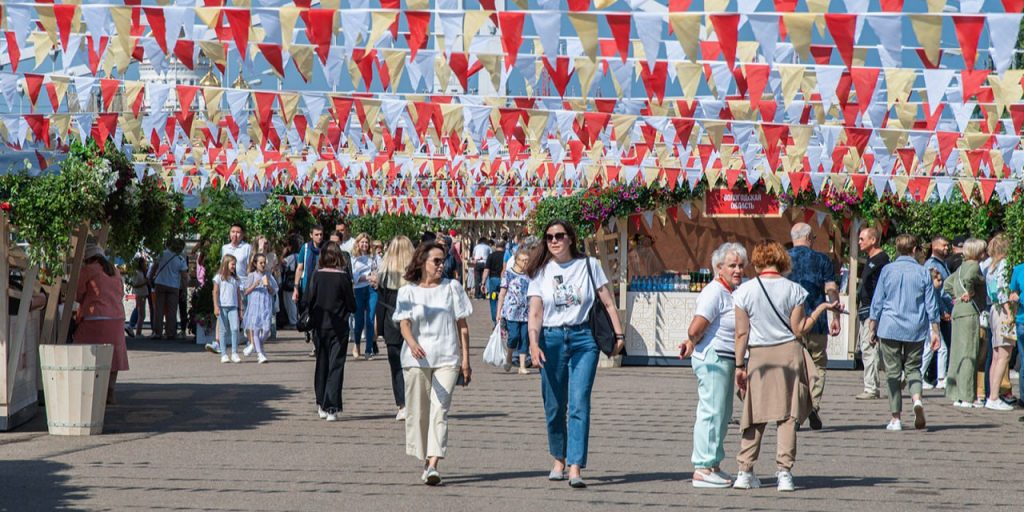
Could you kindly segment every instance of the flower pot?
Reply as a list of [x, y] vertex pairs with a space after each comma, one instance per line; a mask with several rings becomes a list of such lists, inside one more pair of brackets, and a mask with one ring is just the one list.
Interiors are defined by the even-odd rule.
[[102, 433], [113, 351], [113, 344], [76, 344], [72, 345], [40, 345], [39, 350], [48, 428], [50, 435], [92, 435]]
[[214, 328], [210, 327], [209, 328], [202, 325], [196, 325], [196, 345], [204, 345], [214, 342]]

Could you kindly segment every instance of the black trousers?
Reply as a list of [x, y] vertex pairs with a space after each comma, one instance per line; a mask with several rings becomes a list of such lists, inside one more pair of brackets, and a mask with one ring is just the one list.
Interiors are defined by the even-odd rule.
[[390, 345], [386, 345], [388, 361], [390, 369], [393, 392], [396, 406], [401, 408], [405, 406], [405, 388], [404, 375], [401, 363], [401, 353], [402, 345]]
[[486, 265], [485, 263], [476, 263], [474, 270], [475, 275], [474, 298], [480, 299], [484, 297], [484, 294], [480, 290], [483, 279], [483, 275]]
[[312, 337], [316, 348], [316, 359], [314, 379], [314, 390], [317, 403], [323, 410], [329, 413], [334, 413], [342, 411], [342, 390], [345, 364], [349, 339], [348, 332], [336, 333], [333, 328], [319, 329], [318, 334]]

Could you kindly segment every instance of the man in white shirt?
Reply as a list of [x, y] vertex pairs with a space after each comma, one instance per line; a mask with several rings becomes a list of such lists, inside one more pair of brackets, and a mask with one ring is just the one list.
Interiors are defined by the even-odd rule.
[[474, 266], [475, 281], [476, 285], [474, 293], [474, 297], [478, 299], [484, 298], [480, 286], [483, 282], [483, 275], [486, 262], [492, 251], [492, 249], [485, 237], [480, 237], [473, 249], [472, 257], [472, 262]]
[[349, 227], [347, 221], [341, 218], [336, 224], [335, 229], [340, 238], [339, 247], [345, 252], [351, 255], [354, 248], [354, 239], [349, 232]]
[[184, 245], [180, 240], [171, 240], [157, 262], [151, 269], [150, 277], [154, 284], [156, 293], [153, 321], [153, 338], [173, 339], [177, 331], [176, 311], [181, 283], [186, 280], [188, 271], [188, 263], [180, 253]]
[[221, 260], [225, 255], [230, 254], [236, 258], [236, 272], [240, 281], [246, 277], [252, 253], [252, 246], [244, 241], [245, 232], [244, 227], [240, 224], [236, 223], [231, 226], [229, 233], [229, 237], [230, 243], [223, 245], [221, 251]]

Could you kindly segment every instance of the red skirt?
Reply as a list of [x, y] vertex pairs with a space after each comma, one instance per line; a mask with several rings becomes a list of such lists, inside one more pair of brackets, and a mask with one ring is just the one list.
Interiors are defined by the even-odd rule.
[[112, 344], [114, 348], [112, 362], [111, 371], [127, 371], [129, 367], [123, 320], [114, 319], [112, 320], [85, 320], [77, 326], [73, 337], [74, 343], [87, 344]]

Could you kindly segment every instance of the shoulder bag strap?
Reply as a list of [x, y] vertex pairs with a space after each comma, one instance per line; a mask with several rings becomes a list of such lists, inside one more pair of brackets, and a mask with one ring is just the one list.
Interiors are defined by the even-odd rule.
[[594, 297], [594, 301], [596, 305], [597, 299], [597, 293], [596, 284], [592, 272], [590, 262], [590, 256], [584, 256], [586, 264], [589, 279], [592, 289]]
[[758, 275], [756, 279], [761, 288], [773, 311], [777, 317], [790, 332], [795, 336], [792, 329], [790, 325], [784, 318], [780, 313], [774, 304], [769, 295], [762, 281]]

